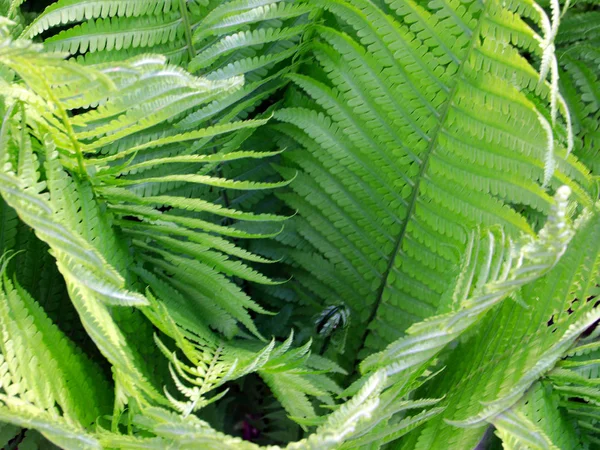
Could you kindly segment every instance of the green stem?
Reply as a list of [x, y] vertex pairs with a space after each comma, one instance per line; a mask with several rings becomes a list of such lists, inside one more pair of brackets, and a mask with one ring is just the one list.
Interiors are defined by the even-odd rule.
[[77, 161], [78, 171], [81, 177], [86, 178], [88, 177], [87, 171], [85, 165], [82, 149], [73, 129], [66, 111], [61, 104], [58, 98], [53, 93], [51, 88], [46, 81], [46, 79], [34, 66], [30, 66], [32, 70], [38, 72], [39, 78], [47, 92], [48, 96], [55, 106], [56, 106], [58, 114], [65, 128], [68, 137], [72, 144]]
[[[57, 103], [57, 107], [59, 111], [60, 116], [66, 129], [68, 136], [73, 146], [77, 160], [78, 170], [80, 174], [83, 178], [87, 178], [87, 172], [84, 161], [83, 155], [80, 144], [75, 135], [74, 131], [72, 127], [65, 109]], [[52, 93], [50, 97], [54, 97]], [[55, 102], [55, 98], [51, 99]]]
[[184, 25], [187, 48], [190, 59], [190, 61], [196, 56], [192, 38], [192, 32], [187, 8], [187, 4], [186, 0], [179, 0], [179, 6], [181, 18]]

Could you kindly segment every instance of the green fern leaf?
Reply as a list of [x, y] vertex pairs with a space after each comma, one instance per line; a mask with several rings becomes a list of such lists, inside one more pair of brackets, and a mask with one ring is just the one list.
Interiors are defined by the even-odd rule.
[[[319, 66], [289, 77], [311, 99], [290, 100], [290, 107], [276, 111], [275, 118], [284, 123], [274, 127], [297, 142], [295, 150], [284, 153], [284, 166], [300, 170], [290, 192], [278, 196], [301, 216], [298, 220], [299, 249], [305, 246], [325, 257], [320, 265], [300, 251], [290, 253], [296, 279], [324, 280], [324, 273], [334, 274], [327, 287], [335, 291], [322, 301], [328, 305], [343, 297], [354, 319], [349, 332], [350, 354], [363, 357], [399, 338], [410, 325], [434, 314], [440, 307], [440, 298], [451, 282], [473, 226], [503, 226], [509, 236], [532, 232], [526, 218], [510, 206], [515, 203], [548, 214], [551, 202], [544, 186], [558, 187], [559, 178], [566, 182], [584, 205], [591, 206], [591, 198], [567, 175], [570, 128], [567, 109], [555, 85], [555, 75], [546, 83], [543, 66], [538, 71], [519, 54], [518, 47], [526, 48], [547, 62], [555, 58], [540, 40], [553, 39], [551, 29], [541, 38], [516, 12], [523, 11], [541, 23], [546, 18], [521, 4], [471, 3], [468, 7], [446, 2], [426, 5], [390, 0], [379, 4], [363, 0], [342, 1], [312, 2], [344, 25], [341, 31], [331, 24], [315, 26], [315, 37], [306, 50], [316, 58]], [[312, 296], [316, 288], [313, 280], [299, 287]], [[563, 121], [555, 121], [554, 109], [561, 113]]]
[[61, 0], [51, 5], [26, 28], [21, 37], [27, 39], [38, 35], [53, 26], [62, 25], [77, 21], [116, 16], [135, 17], [151, 14], [159, 14], [166, 13], [175, 8], [176, 0], [153, 0], [141, 2], [134, 0], [87, 0], [83, 1], [77, 0]]

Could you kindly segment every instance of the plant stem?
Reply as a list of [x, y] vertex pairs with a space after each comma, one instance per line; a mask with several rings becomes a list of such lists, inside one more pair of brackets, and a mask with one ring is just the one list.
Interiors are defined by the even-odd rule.
[[186, 0], [179, 0], [179, 6], [181, 18], [184, 25], [187, 49], [190, 59], [190, 61], [196, 56], [192, 38], [192, 33], [188, 13]]
[[45, 77], [33, 66], [29, 65], [31, 69], [37, 72], [44, 88], [45, 88], [49, 97], [56, 107], [59, 117], [63, 123], [68, 137], [72, 144], [77, 161], [78, 171], [81, 177], [88, 178], [88, 176], [81, 147], [73, 129], [66, 111], [61, 104], [58, 98], [53, 93], [51, 88], [48, 84]]

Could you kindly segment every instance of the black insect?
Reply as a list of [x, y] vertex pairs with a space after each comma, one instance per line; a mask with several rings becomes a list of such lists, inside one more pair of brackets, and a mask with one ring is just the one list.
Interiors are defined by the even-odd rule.
[[[315, 321], [315, 325], [317, 334], [325, 339], [325, 340], [320, 353], [323, 354], [329, 345], [331, 340], [335, 345], [340, 353], [343, 353], [345, 345], [347, 330], [350, 318], [350, 309], [344, 304], [339, 304], [337, 305], [331, 305], [325, 308], [318, 316]], [[338, 333], [334, 342], [332, 338], [337, 329], [342, 331]]]

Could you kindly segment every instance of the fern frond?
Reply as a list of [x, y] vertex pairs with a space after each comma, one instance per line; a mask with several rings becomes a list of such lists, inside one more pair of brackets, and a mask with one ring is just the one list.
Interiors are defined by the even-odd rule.
[[100, 416], [111, 410], [111, 399], [107, 394], [111, 387], [102, 373], [50, 320], [40, 307], [18, 283], [10, 280], [5, 273], [7, 260], [4, 258], [0, 288], [1, 305], [0, 318], [0, 358], [2, 362], [0, 372], [0, 417], [2, 421], [25, 427], [38, 429], [52, 441], [67, 448], [99, 448], [95, 441], [88, 433]]
[[55, 35], [45, 41], [45, 47], [54, 51], [66, 52], [73, 54], [102, 51], [123, 50], [134, 48], [152, 47], [172, 42], [183, 37], [184, 31], [179, 14], [175, 13], [165, 14], [166, 15], [133, 17], [119, 20], [114, 22], [109, 19], [99, 19], [95, 21], [86, 22]]
[[[441, 441], [449, 448], [461, 448], [467, 443], [476, 443], [484, 431], [482, 427], [486, 421], [491, 421], [519, 402], [534, 383], [550, 371], [570, 350], [580, 337], [599, 318], [592, 302], [585, 302], [597, 281], [598, 247], [589, 248], [589, 242], [596, 242], [598, 230], [598, 216], [595, 210], [589, 218], [578, 220], [578, 230], [565, 254], [552, 270], [538, 280], [523, 287], [518, 297], [525, 302], [526, 307], [516, 302], [503, 302], [477, 326], [478, 330], [458, 345], [453, 352], [459, 352], [463, 357], [459, 360], [449, 358], [444, 381], [434, 389], [427, 390], [425, 395], [432, 396], [446, 395], [448, 407], [441, 416], [432, 420], [418, 435], [418, 443], [415, 448], [422, 449], [440, 445]], [[492, 337], [485, 330], [495, 330]], [[480, 345], [485, 340], [486, 346]]]
[[[294, 4], [277, 0], [241, 3], [234, 1], [218, 4], [199, 2], [155, 1], [140, 3], [136, 1], [127, 2], [76, 0], [61, 0], [51, 5], [24, 30], [21, 37], [29, 39], [42, 33], [46, 34], [45, 43], [48, 49], [66, 51], [87, 63], [126, 60], [144, 52], [159, 53], [167, 56], [170, 62], [185, 65], [192, 60], [198, 61], [191, 67], [194, 71], [200, 68], [197, 62], [202, 61], [203, 73], [208, 74], [224, 65], [230, 64], [226, 71], [247, 76], [250, 81], [262, 81], [270, 77], [277, 77], [288, 69], [276, 62], [289, 61], [298, 53], [300, 35], [307, 30], [305, 16], [315, 8], [304, 3]], [[258, 100], [258, 93], [252, 95], [255, 88], [246, 93]], [[52, 28], [63, 27], [62, 31], [52, 34]], [[244, 109], [254, 109], [251, 101]]]
[[84, 0], [61, 0], [52, 4], [23, 31], [21, 38], [28, 39], [38, 35], [52, 27], [65, 24], [98, 18], [106, 18], [115, 16], [134, 17], [145, 15], [156, 15], [167, 13], [176, 7], [177, 0], [153, 0], [141, 2], [134, 0]]
[[258, 45], [262, 45], [273, 42], [294, 37], [299, 35], [307, 29], [303, 26], [296, 26], [285, 28], [261, 28], [251, 31], [244, 31], [226, 36], [222, 39], [197, 55], [190, 63], [189, 68], [190, 72], [195, 72], [209, 66], [222, 56], [243, 48]]
[[[568, 112], [555, 87], [555, 74], [547, 83], [544, 66], [556, 60], [552, 51], [557, 21], [532, 4], [488, 2], [460, 6], [448, 1], [432, 6], [392, 0], [379, 3], [364, 0], [316, 1], [309, 2], [322, 8], [331, 21], [314, 27], [315, 36], [305, 50], [319, 63], [289, 77], [306, 96], [290, 97], [289, 107], [277, 110], [274, 117], [281, 122], [272, 128], [297, 142], [295, 150], [284, 153], [282, 175], [290, 166], [300, 171], [289, 192], [278, 195], [291, 209], [299, 211], [296, 245], [325, 257], [318, 265], [302, 251], [287, 250], [301, 289], [311, 296], [317, 293], [314, 279], [324, 280], [325, 273], [333, 275], [326, 286], [334, 292], [322, 302], [329, 305], [342, 297], [355, 317], [349, 332], [349, 352], [363, 357], [388, 345], [413, 323], [433, 315], [440, 306], [440, 298], [452, 280], [472, 228], [501, 225], [510, 237], [532, 232], [526, 218], [511, 206], [519, 203], [547, 215], [552, 202], [544, 187], [568, 184], [581, 202], [590, 207], [594, 201], [567, 174], [570, 127]], [[523, 48], [540, 56], [544, 67], [536, 68], [519, 53]], [[524, 16], [548, 25], [541, 36], [524, 20]], [[555, 108], [563, 118], [555, 122]]]
[[546, 225], [539, 233], [538, 239], [523, 243], [515, 249], [512, 241], [505, 242], [505, 235], [495, 237], [493, 233], [489, 232], [486, 239], [471, 243], [452, 297], [452, 312], [438, 316], [434, 316], [412, 326], [407, 331], [408, 336], [391, 344], [382, 352], [371, 355], [360, 364], [361, 372], [366, 373], [384, 368], [389, 377], [401, 374], [408, 379], [419, 368], [425, 368], [446, 344], [451, 342], [484, 317], [485, 313], [495, 306], [503, 299], [514, 293], [521, 287], [541, 277], [555, 265], [565, 251], [573, 234], [565, 220], [568, 195], [568, 188], [560, 188], [556, 196], [555, 208]]
[[194, 410], [202, 408], [219, 398], [222, 393], [207, 399], [207, 395], [227, 382], [254, 372], [258, 373], [265, 381], [291, 417], [297, 419], [311, 419], [317, 416], [307, 396], [317, 397], [332, 402], [330, 392], [340, 393], [338, 386], [326, 377], [315, 378], [319, 373], [314, 369], [308, 370], [304, 368], [310, 355], [310, 342], [298, 349], [290, 350], [293, 339], [293, 332], [284, 343], [276, 348], [274, 340], [262, 349], [245, 349], [232, 343], [215, 341], [206, 330], [181, 328], [171, 319], [167, 308], [156, 304], [154, 310], [163, 312], [159, 315], [155, 315], [153, 321], [165, 333], [175, 340], [193, 366], [184, 363], [159, 340], [159, 345], [172, 364], [171, 373], [181, 394], [187, 398], [187, 402], [179, 402], [171, 397], [171, 401], [183, 414], [187, 415]]
[[510, 448], [514, 449], [523, 447], [524, 448], [558, 450], [559, 448], [550, 441], [549, 437], [524, 415], [510, 411], [500, 414], [493, 420], [496, 427], [498, 436], [502, 439], [504, 448]]
[[288, 2], [276, 1], [260, 2], [262, 5], [243, 11], [237, 12], [237, 14], [224, 16], [220, 14], [221, 10], [213, 14], [206, 17], [194, 34], [194, 41], [200, 41], [211, 35], [225, 33], [234, 31], [242, 25], [251, 24], [261, 21], [273, 20], [277, 19], [282, 20], [297, 17], [312, 12], [315, 8], [309, 4], [293, 4]]
[[560, 86], [573, 119], [573, 127], [576, 135], [575, 152], [586, 164], [594, 174], [598, 174], [598, 116], [600, 109], [598, 88], [600, 81], [600, 70], [598, 66], [598, 59], [600, 55], [597, 49], [600, 36], [596, 29], [596, 25], [600, 16], [597, 10], [588, 10], [577, 8], [571, 8], [563, 19], [560, 32], [556, 39], [560, 78]]
[[[231, 188], [272, 188], [282, 183], [251, 183], [244, 181], [230, 181], [209, 175], [215, 163], [227, 161], [229, 156], [214, 156], [204, 172], [190, 175], [184, 165], [168, 164], [172, 171], [162, 169], [160, 161], [152, 166], [151, 160], [187, 155], [192, 157], [195, 151], [187, 148], [187, 143], [205, 139], [205, 144], [214, 136], [242, 128], [256, 127], [261, 121], [218, 126], [207, 131], [182, 133], [166, 125], [185, 111], [235, 86], [238, 81], [213, 82], [192, 76], [178, 68], [166, 66], [162, 57], [140, 57], [117, 66], [104, 64], [96, 67], [85, 67], [40, 53], [40, 48], [27, 42], [8, 41], [0, 60], [20, 75], [33, 102], [26, 102], [18, 115], [10, 111], [3, 132], [1, 155], [5, 164], [0, 191], [7, 202], [16, 209], [21, 219], [33, 228], [39, 238], [50, 246], [86, 330], [114, 368], [118, 389], [142, 404], [149, 401], [165, 405], [170, 403], [155, 387], [160, 375], [148, 372], [148, 365], [155, 356], [151, 346], [142, 355], [130, 342], [143, 339], [151, 329], [140, 315], [112, 309], [116, 305], [140, 306], [149, 304], [147, 298], [137, 292], [131, 251], [135, 251], [140, 262], [156, 261], [155, 270], [162, 276], [171, 271], [179, 274], [172, 281], [183, 294], [188, 308], [197, 301], [196, 288], [201, 285], [207, 316], [200, 321], [231, 336], [237, 332], [237, 319], [256, 335], [260, 336], [246, 308], [266, 312], [241, 291], [230, 278], [238, 275], [260, 282], [272, 282], [246, 265], [208, 247], [184, 242], [193, 230], [205, 224], [208, 232], [231, 230], [230, 235], [252, 237], [252, 234], [221, 225], [206, 217], [207, 212], [241, 220], [259, 221], [284, 220], [280, 216], [242, 212], [203, 200], [170, 195], [138, 197], [135, 186], [157, 184], [163, 192], [174, 185], [193, 185], [198, 182]], [[168, 227], [161, 229], [149, 243], [147, 234], [140, 240], [132, 233], [124, 243], [119, 232], [128, 228], [125, 217], [148, 204], [157, 206], [145, 209], [142, 218], [160, 216], [166, 218], [157, 207], [166, 204], [179, 209], [181, 218], [157, 221], [157, 225], [175, 224], [189, 232], [170, 235]], [[136, 173], [123, 170], [121, 160], [128, 154], [149, 165], [142, 181]], [[228, 254], [265, 261], [215, 237], [203, 241], [227, 250]], [[33, 137], [43, 144], [33, 149], [29, 135], [18, 130], [20, 121], [29, 125]], [[67, 114], [73, 109], [97, 104], [97, 108], [75, 115]], [[139, 139], [153, 127], [159, 132], [150, 141]], [[9, 92], [24, 88], [17, 81]], [[199, 213], [200, 219], [188, 214], [189, 209]], [[117, 158], [97, 158], [106, 152]], [[26, 100], [8, 96], [8, 101], [19, 102]], [[129, 401], [120, 394], [117, 404]], [[107, 210], [121, 213], [117, 220]], [[202, 254], [205, 262], [192, 260]], [[116, 183], [131, 187], [115, 188]], [[241, 153], [259, 158], [255, 153]], [[38, 156], [45, 162], [38, 165]], [[105, 151], [114, 147], [118, 152]]]
[[[106, 222], [99, 220], [97, 205], [90, 204], [90, 197], [79, 197], [73, 183], [57, 164], [56, 155], [48, 154], [47, 165], [48, 186], [53, 200], [60, 200], [52, 207], [46, 193], [28, 193], [22, 185], [22, 181], [14, 175], [2, 175], [4, 183], [1, 189], [2, 195], [18, 212], [22, 220], [34, 228], [39, 238], [49, 244], [57, 259], [59, 270], [65, 279], [72, 300], [88, 333], [100, 349], [118, 369], [122, 377], [130, 380], [131, 393], [143, 389], [152, 396], [153, 389], [134, 362], [135, 358], [127, 344], [125, 337], [114, 321], [106, 304], [143, 304], [147, 302], [144, 297], [123, 287], [125, 280], [119, 273], [102, 255], [98, 250], [103, 249], [118, 266], [125, 263], [115, 237], [106, 233]], [[73, 216], [68, 213], [79, 204], [81, 208], [79, 213]], [[76, 187], [90, 195], [89, 187], [84, 184]], [[81, 214], [87, 214], [88, 220], [80, 221]], [[62, 204], [67, 210], [54, 210]], [[89, 243], [94, 241], [101, 249]]]
[[549, 448], [572, 449], [581, 448], [587, 445], [586, 439], [582, 436], [572, 427], [568, 412], [560, 406], [559, 397], [547, 382], [541, 382], [534, 385], [525, 397], [507, 412], [494, 419], [494, 423], [498, 430], [497, 433], [506, 444], [516, 448], [525, 445], [531, 448]]
[[561, 5], [559, 1], [351, 0], [58, 0], [39, 14], [19, 0], [0, 0], [0, 45], [0, 252], [16, 253], [0, 270], [0, 423], [0, 444], [21, 430], [11, 445], [71, 448], [161, 448], [302, 449], [403, 448], [407, 450], [476, 448], [491, 439], [507, 448], [593, 448], [600, 444], [600, 350], [599, 337], [600, 209], [596, 176], [600, 83], [596, 0]]
[[0, 406], [0, 419], [2, 422], [15, 424], [24, 428], [38, 430], [48, 439], [53, 443], [65, 449], [72, 450], [78, 449], [93, 450], [101, 450], [102, 446], [98, 440], [84, 429], [70, 423], [59, 417], [54, 417], [42, 410], [33, 410], [16, 404], [10, 412], [5, 411]]

